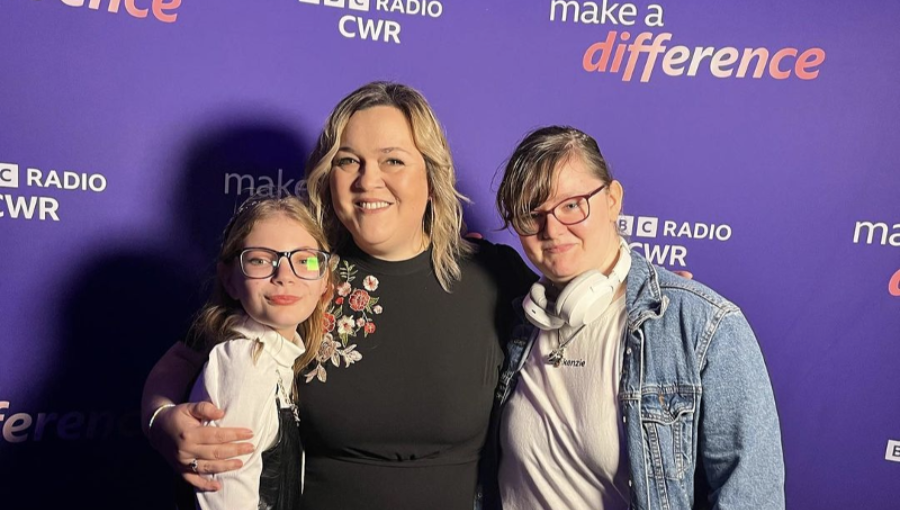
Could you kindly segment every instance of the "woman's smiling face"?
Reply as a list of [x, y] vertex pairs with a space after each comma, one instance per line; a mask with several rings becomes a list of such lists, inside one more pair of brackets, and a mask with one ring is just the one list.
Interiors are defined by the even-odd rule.
[[334, 159], [330, 179], [332, 202], [336, 215], [352, 236], [358, 247], [374, 257], [386, 260], [406, 260], [422, 252], [427, 245], [423, 228], [423, 219], [429, 198], [429, 188], [425, 160], [415, 143], [409, 123], [401, 111], [391, 106], [378, 106], [358, 111], [351, 116], [342, 134], [339, 149]]

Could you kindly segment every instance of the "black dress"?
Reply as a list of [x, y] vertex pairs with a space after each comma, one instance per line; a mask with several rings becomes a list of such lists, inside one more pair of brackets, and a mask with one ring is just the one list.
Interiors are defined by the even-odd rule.
[[328, 325], [331, 330], [308, 377], [300, 382], [300, 426], [307, 457], [304, 507], [309, 510], [399, 509], [471, 509], [474, 503], [479, 460], [487, 433], [493, 395], [503, 357], [501, 347], [513, 318], [512, 299], [526, 292], [535, 277], [512, 248], [479, 241], [477, 253], [462, 263], [462, 279], [452, 285], [452, 293], [444, 292], [432, 271], [430, 251], [404, 262], [386, 262], [372, 258], [355, 247], [344, 251], [340, 265], [342, 283], [334, 300]]

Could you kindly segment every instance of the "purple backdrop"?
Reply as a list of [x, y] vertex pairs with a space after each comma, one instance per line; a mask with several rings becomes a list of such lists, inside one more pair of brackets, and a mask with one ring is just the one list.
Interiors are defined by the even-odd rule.
[[[191, 312], [201, 303], [218, 236], [242, 189], [270, 178], [294, 190], [317, 132], [336, 100], [365, 82], [381, 78], [408, 83], [425, 92], [445, 125], [458, 167], [461, 190], [474, 200], [467, 213], [468, 224], [494, 240], [515, 244], [492, 210], [496, 173], [525, 131], [549, 123], [575, 124], [596, 137], [626, 190], [624, 225], [636, 246], [670, 267], [687, 269], [743, 307], [757, 332], [771, 372], [783, 425], [790, 509], [895, 509], [900, 462], [900, 370], [900, 208], [899, 203], [900, 43], [893, 35], [900, 5], [892, 0], [851, 3], [836, 0], [600, 2], [547, 0], [294, 0], [198, 2], [171, 0], [5, 0], [0, 6], [0, 344], [0, 483], [4, 508], [50, 508], [89, 501], [98, 508], [161, 508], [170, 500], [167, 469], [140, 437], [137, 413], [142, 381], [154, 361], [182, 334]], [[619, 67], [610, 47], [602, 71], [596, 43], [621, 43], [624, 31], [637, 46], [623, 46]], [[769, 52], [759, 78], [753, 78], [758, 58], [738, 77], [745, 47]], [[629, 80], [624, 71], [632, 57], [636, 66]]]

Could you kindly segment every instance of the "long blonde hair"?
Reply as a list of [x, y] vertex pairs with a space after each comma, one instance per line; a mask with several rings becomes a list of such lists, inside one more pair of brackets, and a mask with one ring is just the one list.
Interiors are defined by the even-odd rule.
[[387, 82], [372, 82], [361, 87], [340, 101], [330, 115], [307, 164], [307, 187], [313, 213], [329, 234], [332, 245], [339, 251], [348, 241], [349, 233], [336, 216], [331, 199], [330, 174], [333, 168], [333, 160], [339, 148], [342, 134], [351, 116], [358, 111], [377, 106], [391, 106], [402, 112], [409, 123], [415, 145], [424, 157], [428, 184], [431, 197], [423, 218], [423, 230], [432, 243], [432, 265], [442, 287], [449, 293], [452, 281], [461, 279], [459, 261], [474, 250], [473, 246], [461, 237], [464, 226], [461, 201], [468, 200], [456, 190], [455, 170], [446, 137], [430, 105], [418, 91], [405, 85]]
[[[221, 249], [217, 261], [222, 264], [233, 264], [243, 247], [244, 242], [257, 222], [281, 214], [299, 223], [316, 241], [320, 250], [329, 251], [329, 244], [323, 230], [306, 207], [298, 198], [291, 196], [281, 198], [261, 195], [250, 198], [238, 209], [226, 228]], [[186, 343], [197, 351], [208, 351], [217, 344], [241, 337], [233, 328], [241, 321], [243, 310], [240, 302], [228, 295], [222, 282], [217, 277], [209, 300], [197, 314], [187, 335]], [[333, 270], [336, 265], [336, 257], [332, 257], [326, 272], [327, 286], [326, 293], [318, 300], [311, 316], [297, 326], [297, 330], [303, 340], [306, 351], [294, 364], [295, 381], [301, 370], [315, 358], [324, 337], [324, 316], [334, 288]]]

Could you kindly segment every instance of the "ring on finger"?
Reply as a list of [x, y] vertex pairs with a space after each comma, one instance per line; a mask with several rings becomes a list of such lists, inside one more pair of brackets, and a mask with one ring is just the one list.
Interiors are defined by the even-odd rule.
[[195, 473], [199, 474], [198, 459], [197, 460], [196, 458], [191, 461], [189, 465], [192, 471]]

